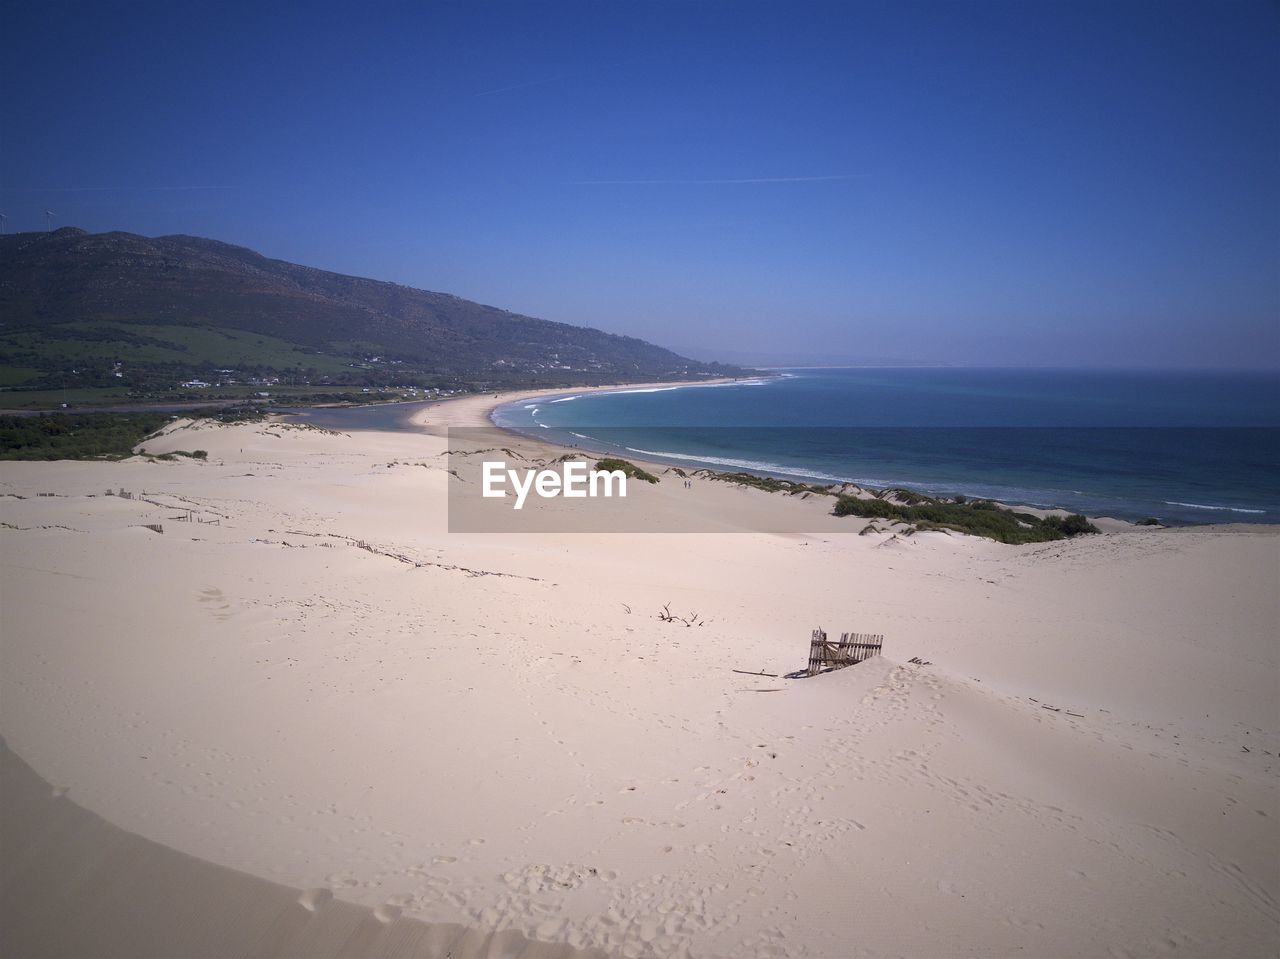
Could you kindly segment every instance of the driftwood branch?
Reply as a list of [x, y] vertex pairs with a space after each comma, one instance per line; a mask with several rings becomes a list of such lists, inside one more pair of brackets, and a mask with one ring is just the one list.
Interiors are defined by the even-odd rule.
[[668, 602], [657, 615], [660, 620], [664, 622], [678, 622], [688, 627], [705, 625], [705, 620], [700, 621], [698, 613], [694, 612], [688, 617], [678, 616], [670, 612]]

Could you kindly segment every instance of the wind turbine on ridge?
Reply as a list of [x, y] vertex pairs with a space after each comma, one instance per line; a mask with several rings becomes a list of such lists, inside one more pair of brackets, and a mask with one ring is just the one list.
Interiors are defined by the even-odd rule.
[[56, 214], [47, 208], [44, 212], [45, 218], [46, 216], [47, 231], [51, 231], [52, 227], [52, 220]]

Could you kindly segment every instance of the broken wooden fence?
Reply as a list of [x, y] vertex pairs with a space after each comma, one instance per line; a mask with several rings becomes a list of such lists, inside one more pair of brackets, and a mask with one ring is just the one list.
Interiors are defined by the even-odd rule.
[[813, 676], [821, 672], [842, 668], [859, 663], [869, 658], [880, 654], [883, 643], [883, 635], [875, 634], [843, 633], [838, 643], [829, 641], [824, 630], [818, 629], [813, 630], [807, 674]]

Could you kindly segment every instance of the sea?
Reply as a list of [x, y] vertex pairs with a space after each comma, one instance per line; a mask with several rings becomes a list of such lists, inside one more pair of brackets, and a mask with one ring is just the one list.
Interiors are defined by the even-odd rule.
[[736, 382], [578, 392], [500, 406], [492, 415], [495, 425], [580, 448], [685, 467], [747, 472], [819, 483], [849, 482], [875, 488], [903, 487], [944, 497], [957, 495], [1134, 520], [1152, 517], [1166, 524], [1280, 521], [1280, 372], [1236, 372], [933, 368], [792, 368]]

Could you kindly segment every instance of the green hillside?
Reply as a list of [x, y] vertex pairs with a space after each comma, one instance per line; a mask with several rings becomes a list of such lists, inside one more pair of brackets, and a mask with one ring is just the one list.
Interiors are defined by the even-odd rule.
[[639, 339], [528, 317], [443, 294], [328, 272], [268, 258], [244, 248], [188, 236], [150, 238], [124, 233], [90, 234], [72, 227], [51, 232], [0, 236], [0, 407], [53, 401], [52, 391], [74, 391], [80, 403], [96, 395], [142, 399], [229, 395], [265, 386], [299, 395], [398, 388], [402, 390], [510, 388], [707, 377], [737, 372], [737, 368], [694, 361]]

